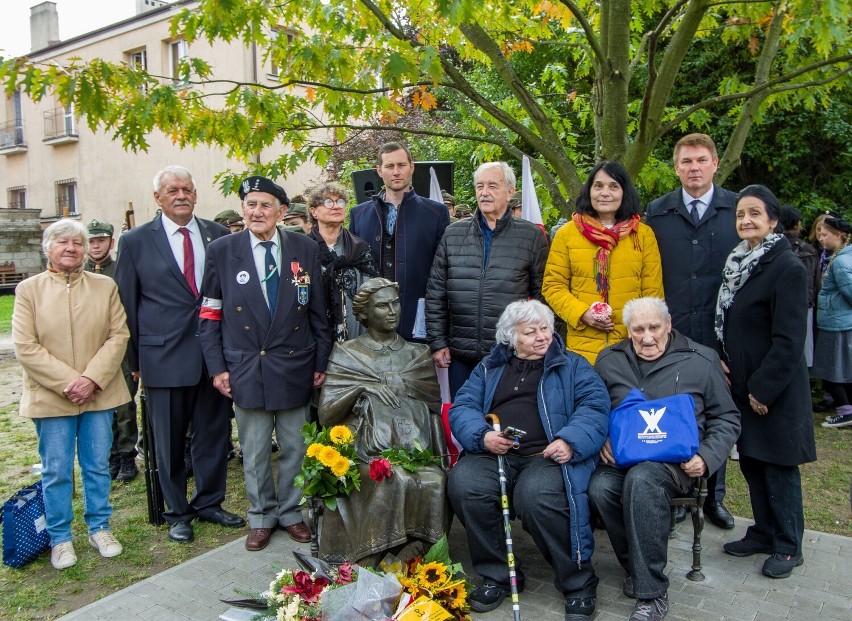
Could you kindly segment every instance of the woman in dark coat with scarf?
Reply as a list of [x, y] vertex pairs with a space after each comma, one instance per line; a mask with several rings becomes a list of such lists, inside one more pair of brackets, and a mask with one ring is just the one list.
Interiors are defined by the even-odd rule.
[[748, 529], [744, 538], [724, 545], [725, 552], [737, 556], [769, 554], [762, 569], [764, 575], [774, 578], [788, 577], [793, 568], [803, 563], [802, 546], [804, 523], [799, 465], [816, 459], [809, 381], [804, 355], [808, 307], [806, 270], [783, 235], [775, 233], [780, 213], [780, 204], [770, 190], [763, 185], [750, 185], [738, 194], [736, 213], [737, 232], [743, 241], [734, 248], [726, 262], [716, 308], [716, 333], [722, 344], [723, 356], [729, 368], [732, 394], [742, 416], [742, 429], [738, 444], [741, 470], [748, 484], [755, 524]]
[[308, 195], [308, 211], [313, 227], [309, 236], [319, 243], [325, 299], [330, 330], [337, 342], [357, 338], [365, 330], [352, 313], [352, 301], [360, 285], [367, 280], [379, 275], [369, 245], [344, 228], [348, 193], [340, 184], [329, 182], [315, 187]]

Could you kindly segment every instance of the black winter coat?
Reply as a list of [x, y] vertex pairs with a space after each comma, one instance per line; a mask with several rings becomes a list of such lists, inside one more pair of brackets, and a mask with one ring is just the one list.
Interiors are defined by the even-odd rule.
[[[803, 352], [807, 327], [807, 274], [802, 262], [794, 255], [786, 238], [782, 238], [760, 260], [746, 282], [736, 294], [725, 318], [724, 352], [729, 365], [732, 394], [742, 416], [742, 431], [737, 445], [740, 454], [769, 463], [791, 466], [816, 460], [809, 378]], [[749, 406], [748, 393], [768, 408], [768, 414], [760, 416]]]
[[449, 346], [452, 356], [471, 363], [476, 363], [489, 353], [495, 342], [496, 322], [508, 304], [519, 299], [535, 298], [541, 300], [541, 287], [548, 251], [547, 241], [542, 230], [530, 222], [514, 218], [508, 209], [493, 231], [488, 263], [484, 264], [484, 236], [480, 228], [480, 217], [478, 212], [471, 218], [451, 224], [446, 230], [438, 247], [427, 287], [426, 302], [427, 339], [433, 352]]
[[730, 252], [740, 241], [735, 226], [736, 194], [714, 184], [713, 197], [699, 225], [695, 226], [683, 201], [681, 188], [652, 201], [647, 208], [645, 222], [654, 232], [659, 248], [662, 264], [664, 289], [674, 328], [702, 345], [719, 348], [714, 332], [714, 313], [717, 294], [721, 283], [724, 264]]

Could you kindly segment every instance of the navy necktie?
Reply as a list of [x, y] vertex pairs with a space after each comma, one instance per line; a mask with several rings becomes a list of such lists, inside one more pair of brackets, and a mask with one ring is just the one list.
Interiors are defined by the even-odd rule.
[[265, 248], [265, 276], [264, 281], [266, 284], [266, 290], [270, 315], [274, 317], [279, 286], [280, 275], [273, 252], [273, 241], [260, 242]]
[[694, 225], [698, 226], [700, 222], [701, 217], [698, 211], [698, 207], [702, 202], [696, 199], [690, 203], [690, 212]]

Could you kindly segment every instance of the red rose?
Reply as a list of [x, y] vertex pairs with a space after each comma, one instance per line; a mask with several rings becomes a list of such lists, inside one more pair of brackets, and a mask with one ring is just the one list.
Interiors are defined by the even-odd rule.
[[336, 583], [340, 585], [346, 585], [351, 583], [353, 578], [353, 571], [350, 563], [346, 562], [338, 567], [338, 575]]
[[390, 462], [384, 458], [378, 458], [370, 461], [370, 478], [377, 482], [381, 482], [387, 477], [391, 476], [392, 466]]
[[319, 596], [326, 586], [330, 584], [329, 580], [323, 577], [312, 579], [310, 575], [303, 571], [297, 571], [293, 573], [294, 586], [282, 586], [281, 593], [286, 594], [298, 594], [307, 604], [312, 604], [316, 602]]

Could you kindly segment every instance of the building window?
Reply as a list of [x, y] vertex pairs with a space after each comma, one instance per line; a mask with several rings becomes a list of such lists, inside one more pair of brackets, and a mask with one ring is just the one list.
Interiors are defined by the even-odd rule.
[[24, 186], [9, 187], [7, 191], [8, 195], [8, 208], [13, 209], [26, 209], [26, 187]]
[[179, 40], [168, 43], [169, 55], [169, 76], [174, 84], [183, 85], [187, 84], [186, 76], [181, 76], [181, 61], [189, 57], [188, 43], [184, 40]]
[[147, 57], [146, 48], [127, 53], [127, 63], [131, 68], [142, 71], [147, 71]]
[[45, 134], [45, 140], [51, 140], [66, 137], [77, 137], [75, 110], [73, 102], [70, 106], [62, 106], [44, 112]]
[[67, 179], [55, 182], [56, 192], [56, 202], [57, 206], [56, 215], [59, 217], [65, 217], [78, 215], [77, 208], [77, 186], [76, 179]]
[[20, 90], [16, 90], [7, 100], [6, 107], [6, 117], [8, 121], [0, 125], [0, 148], [12, 147], [25, 145], [23, 120], [22, 113], [22, 95]]
[[[287, 46], [291, 44], [294, 38], [294, 33], [282, 30], [274, 29], [270, 33], [270, 47], [273, 47], [279, 38], [286, 37]], [[270, 53], [269, 68], [269, 77], [277, 79], [280, 77], [280, 68], [274, 61]]]

